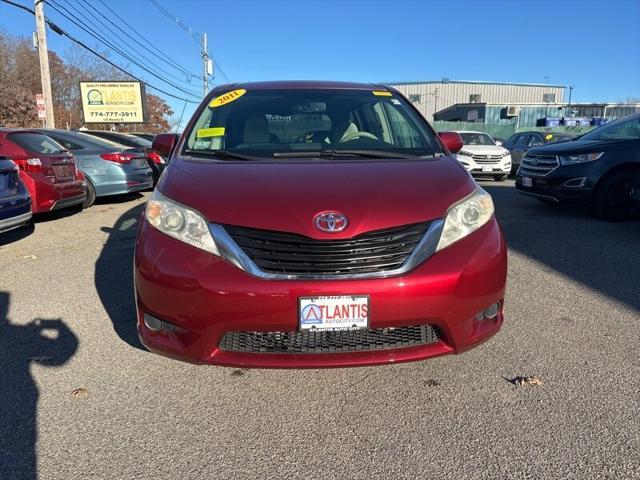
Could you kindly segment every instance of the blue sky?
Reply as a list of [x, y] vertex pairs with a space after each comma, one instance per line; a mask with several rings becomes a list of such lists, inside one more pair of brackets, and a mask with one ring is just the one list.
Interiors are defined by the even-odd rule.
[[[382, 82], [440, 79], [546, 83], [546, 75], [552, 84], [574, 85], [573, 100], [579, 102], [615, 101], [629, 97], [640, 97], [640, 0], [475, 1], [471, 0], [434, 1], [340, 1], [156, 0], [195, 32], [208, 32], [210, 51], [232, 81], [275, 79], [325, 79]], [[104, 0], [117, 12], [169, 57], [195, 73], [202, 69], [196, 43], [189, 35], [168, 19], [148, 0]], [[0, 2], [0, 27], [11, 34], [30, 35], [34, 28], [34, 17]], [[44, 11], [52, 20], [93, 47], [99, 46], [97, 41], [62, 17], [47, 4]], [[50, 32], [49, 48], [61, 54], [71, 45], [67, 39]], [[49, 0], [54, 3], [72, 9], [85, 0]], [[129, 64], [129, 69], [143, 78], [160, 85], [159, 81]], [[107, 12], [99, 0], [86, 0], [101, 11]], [[109, 58], [123, 66], [129, 63], [112, 53]], [[170, 100], [178, 114], [182, 109], [182, 102]], [[199, 80], [193, 80], [192, 89], [200, 92], [202, 88]], [[219, 71], [213, 84], [226, 83]], [[32, 0], [13, 0], [32, 8]], [[178, 72], [159, 65], [179, 76]]]

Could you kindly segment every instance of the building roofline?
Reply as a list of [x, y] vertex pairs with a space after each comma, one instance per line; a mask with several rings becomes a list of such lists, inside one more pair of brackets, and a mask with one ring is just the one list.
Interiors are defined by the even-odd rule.
[[561, 88], [565, 89], [569, 87], [563, 85], [551, 84], [529, 83], [505, 82], [479, 81], [455, 80], [422, 80], [418, 81], [387, 82], [383, 82], [384, 85], [393, 86], [420, 84], [445, 84], [449, 83], [462, 84], [497, 85], [522, 86], [546, 87], [551, 88]]

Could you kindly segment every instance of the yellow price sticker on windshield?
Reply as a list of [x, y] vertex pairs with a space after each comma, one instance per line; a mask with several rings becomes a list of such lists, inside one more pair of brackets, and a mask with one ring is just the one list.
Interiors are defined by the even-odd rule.
[[372, 91], [373, 95], [378, 96], [392, 96], [392, 93], [388, 91]]
[[213, 127], [211, 128], [207, 128], [198, 130], [196, 134], [196, 138], [201, 138], [220, 137], [225, 135], [225, 127]]
[[226, 93], [217, 97], [210, 102], [209, 105], [210, 108], [214, 108], [222, 106], [232, 102], [236, 100], [242, 96], [247, 92], [246, 89], [238, 89]]
[[544, 140], [549, 140], [553, 138], [553, 134], [547, 134], [544, 138], [546, 139]]

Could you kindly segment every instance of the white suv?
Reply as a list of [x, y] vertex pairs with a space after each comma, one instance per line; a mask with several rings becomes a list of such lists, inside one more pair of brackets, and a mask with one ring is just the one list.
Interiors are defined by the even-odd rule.
[[474, 176], [491, 176], [497, 181], [505, 181], [511, 171], [511, 156], [509, 151], [496, 143], [488, 134], [482, 132], [472, 131], [458, 131], [463, 141], [463, 147], [457, 154], [457, 159], [466, 169], [470, 173]]

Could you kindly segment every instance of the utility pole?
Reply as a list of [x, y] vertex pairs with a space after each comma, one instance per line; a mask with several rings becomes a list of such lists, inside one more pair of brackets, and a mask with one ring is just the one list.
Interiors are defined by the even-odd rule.
[[51, 88], [51, 84], [48, 53], [46, 36], [45, 19], [43, 7], [44, 0], [35, 0], [35, 11], [37, 38], [37, 46], [38, 50], [41, 75], [42, 92], [44, 97], [45, 104], [46, 120], [45, 124], [47, 128], [55, 128], [55, 124]]
[[207, 41], [207, 33], [202, 33], [202, 51], [201, 53], [203, 61], [203, 97], [206, 97], [208, 90], [209, 62], [209, 59]]

